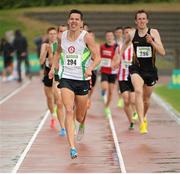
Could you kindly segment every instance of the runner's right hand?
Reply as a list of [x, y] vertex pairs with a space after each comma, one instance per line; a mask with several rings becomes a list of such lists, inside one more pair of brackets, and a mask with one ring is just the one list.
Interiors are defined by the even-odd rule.
[[51, 67], [51, 69], [48, 75], [50, 80], [51, 79], [54, 77], [54, 71]]

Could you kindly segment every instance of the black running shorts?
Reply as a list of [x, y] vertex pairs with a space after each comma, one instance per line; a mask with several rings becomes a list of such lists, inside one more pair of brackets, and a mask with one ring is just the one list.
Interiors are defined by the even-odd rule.
[[116, 80], [117, 76], [117, 74], [109, 74], [101, 73], [101, 82], [106, 81], [109, 83], [113, 83], [114, 84]]
[[92, 72], [91, 81], [92, 84], [91, 84], [93, 88], [95, 86], [97, 77], [97, 70], [93, 70]]
[[130, 78], [126, 81], [121, 81], [117, 82], [119, 83], [119, 89], [121, 93], [128, 91], [129, 92], [134, 92], [134, 88], [130, 79]]
[[148, 71], [142, 70], [141, 69], [138, 65], [134, 64], [129, 67], [129, 71], [131, 75], [137, 73], [135, 74], [139, 74], [142, 79], [144, 80], [144, 84], [146, 84], [148, 86], [154, 86], [156, 83], [158, 79], [157, 67], [156, 69], [156, 67]]
[[60, 88], [67, 88], [74, 92], [76, 96], [77, 95], [87, 95], [90, 88], [90, 82], [88, 81], [75, 80], [62, 78], [61, 80], [60, 78], [60, 82], [57, 87]]
[[44, 76], [42, 82], [43, 80], [44, 85], [48, 87], [52, 87], [53, 85], [53, 79], [49, 79], [49, 76], [48, 76], [50, 69], [49, 67], [45, 67], [44, 70]]

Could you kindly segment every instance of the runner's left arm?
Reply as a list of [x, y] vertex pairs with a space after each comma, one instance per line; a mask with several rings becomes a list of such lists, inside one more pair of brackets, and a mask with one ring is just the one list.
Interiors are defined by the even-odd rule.
[[53, 78], [55, 69], [58, 69], [59, 65], [59, 60], [61, 52], [61, 44], [59, 43], [58, 47], [53, 57], [52, 65], [51, 69], [49, 73], [49, 78], [52, 79]]
[[92, 75], [92, 70], [98, 65], [99, 65], [101, 60], [99, 51], [97, 45], [96, 47], [96, 43], [93, 37], [87, 33], [85, 37], [85, 42], [90, 50], [91, 52], [91, 54], [93, 58], [93, 60], [91, 64], [87, 69], [85, 73], [85, 76], [88, 77]]
[[121, 60], [121, 57], [119, 55], [120, 47], [118, 46], [115, 51], [115, 54], [112, 60], [111, 67], [114, 69], [118, 68], [119, 64]]
[[158, 30], [154, 29], [151, 30], [151, 35], [149, 34], [147, 34], [146, 38], [147, 42], [151, 44], [160, 55], [164, 56], [165, 54], [165, 50], [161, 41], [161, 40]]
[[130, 43], [131, 41], [132, 43], [132, 38], [134, 37], [135, 29], [133, 28], [130, 32], [128, 36], [123, 42], [123, 44], [117, 56], [118, 57], [116, 62], [113, 66], [112, 64], [112, 68], [117, 68], [118, 67], [121, 60], [121, 58], [124, 52]]

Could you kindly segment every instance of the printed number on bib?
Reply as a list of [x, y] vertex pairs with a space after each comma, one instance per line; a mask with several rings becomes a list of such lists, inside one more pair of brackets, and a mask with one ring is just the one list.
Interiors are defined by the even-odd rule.
[[124, 69], [128, 69], [129, 67], [132, 63], [129, 61], [122, 61], [122, 68]]
[[64, 61], [65, 65], [65, 66], [72, 67], [76, 67], [81, 66], [81, 56], [76, 54], [69, 54], [65, 56], [65, 63]]
[[152, 57], [152, 52], [151, 47], [137, 47], [137, 57], [140, 58], [147, 58]]
[[101, 67], [111, 67], [111, 59], [106, 58], [102, 58], [101, 61]]

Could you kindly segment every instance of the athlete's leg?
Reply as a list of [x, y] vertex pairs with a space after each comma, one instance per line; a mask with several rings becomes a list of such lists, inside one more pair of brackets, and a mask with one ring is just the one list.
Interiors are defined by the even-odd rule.
[[129, 123], [132, 123], [132, 118], [133, 112], [131, 107], [130, 98], [130, 92], [128, 91], [126, 91], [121, 94], [123, 98], [124, 104], [124, 110], [128, 118]]
[[143, 123], [144, 121], [144, 110], [143, 95], [143, 87], [144, 83], [143, 79], [137, 74], [135, 73], [131, 75], [131, 79], [135, 92], [135, 99], [136, 109], [139, 117], [140, 123]]
[[105, 103], [105, 107], [109, 107], [110, 103], [112, 99], [113, 92], [115, 87], [115, 84], [113, 83], [108, 83], [108, 88], [109, 86], [107, 96], [107, 102]]
[[134, 121], [138, 120], [138, 115], [136, 111], [135, 100], [135, 92], [130, 92], [130, 101], [133, 114], [132, 117], [133, 122]]
[[135, 92], [130, 92], [130, 102], [133, 113], [137, 112], [136, 111], [135, 100]]
[[150, 86], [144, 85], [144, 94], [143, 92], [144, 96], [144, 117], [145, 117], [149, 107], [150, 103], [150, 98], [154, 88], [154, 86]]
[[83, 138], [84, 134], [85, 127], [85, 123], [87, 112], [88, 107], [87, 106], [89, 98], [88, 93], [87, 95], [79, 96], [81, 95], [76, 95], [76, 100], [75, 98], [76, 106], [76, 118], [79, 123], [80, 121], [80, 123], [77, 136], [77, 140], [79, 141]]
[[102, 97], [105, 97], [103, 99], [106, 104], [107, 100], [105, 99], [107, 96], [108, 91], [109, 89], [109, 85], [108, 81], [102, 81], [101, 83]]
[[75, 148], [74, 133], [74, 108], [73, 110], [75, 96], [74, 92], [67, 88], [61, 88], [61, 90], [62, 100], [65, 107], [66, 116], [65, 121], [66, 128], [67, 132], [67, 136], [69, 144], [71, 148]]
[[61, 91], [58, 87], [57, 89], [57, 85], [58, 83], [54, 81], [53, 84], [54, 92], [55, 100], [57, 107], [57, 117], [59, 121], [60, 125], [62, 129], [65, 129], [64, 117], [63, 110], [63, 104], [61, 95]]
[[75, 99], [76, 107], [76, 117], [77, 121], [81, 123], [82, 125], [85, 121], [85, 118], [87, 110], [88, 94], [86, 95], [76, 95]]
[[124, 104], [121, 92], [119, 90], [118, 95], [118, 101], [117, 105], [119, 108], [123, 108]]
[[53, 88], [51, 87], [44, 86], [44, 90], [46, 97], [47, 101], [46, 99], [48, 107], [48, 109], [50, 110], [51, 116], [53, 114], [54, 110], [54, 101], [53, 92]]

